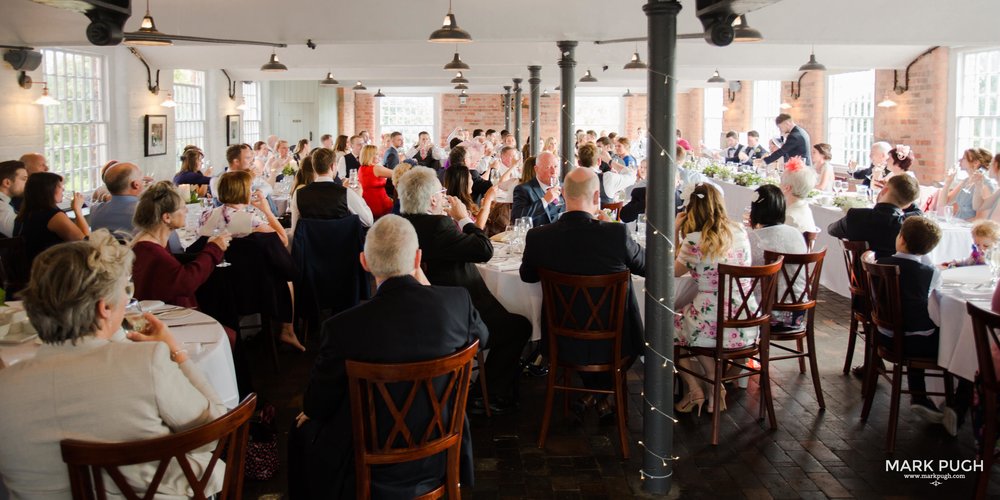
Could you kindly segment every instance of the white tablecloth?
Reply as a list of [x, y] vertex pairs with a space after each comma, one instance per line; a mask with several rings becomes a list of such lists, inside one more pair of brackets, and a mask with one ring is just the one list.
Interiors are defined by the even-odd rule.
[[[849, 280], [842, 256], [842, 246], [840, 241], [827, 233], [828, 225], [844, 217], [844, 213], [840, 208], [811, 205], [815, 223], [820, 230], [815, 246], [816, 250], [827, 248], [827, 256], [821, 275], [821, 285], [845, 297], [850, 297]], [[939, 222], [943, 232], [941, 241], [929, 255], [935, 263], [963, 259], [971, 254], [972, 237], [969, 224], [962, 222], [947, 224]], [[722, 188], [725, 194], [725, 203], [728, 214], [734, 219], [741, 220], [744, 210], [749, 207], [754, 189], [718, 180], [712, 180]]]
[[[228, 338], [222, 326], [209, 316], [197, 311], [193, 311], [186, 317], [164, 321], [168, 325], [176, 325], [211, 322], [213, 324], [171, 328], [176, 340], [185, 344], [184, 348], [188, 350], [191, 359], [213, 387], [224, 404], [229, 408], [234, 408], [239, 401], [233, 358]], [[40, 346], [36, 341], [29, 341], [16, 345], [0, 345], [0, 369], [33, 357]]]
[[940, 327], [938, 364], [957, 376], [970, 380], [974, 378], [978, 365], [971, 320], [967, 312], [967, 301], [989, 310], [993, 289], [989, 286], [990, 274], [987, 266], [970, 266], [942, 271], [943, 286], [931, 294], [928, 308], [930, 316]]

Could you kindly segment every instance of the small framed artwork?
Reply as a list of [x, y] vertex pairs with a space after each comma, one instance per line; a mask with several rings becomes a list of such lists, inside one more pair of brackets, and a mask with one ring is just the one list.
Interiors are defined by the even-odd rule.
[[167, 119], [166, 115], [145, 115], [144, 121], [145, 151], [145, 156], [152, 156], [165, 155], [167, 151]]
[[240, 115], [227, 115], [226, 118], [227, 142], [227, 146], [241, 143], [241, 132], [240, 128], [241, 126]]

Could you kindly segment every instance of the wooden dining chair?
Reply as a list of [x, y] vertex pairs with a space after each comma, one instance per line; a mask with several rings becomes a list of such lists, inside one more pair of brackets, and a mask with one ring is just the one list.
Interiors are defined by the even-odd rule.
[[624, 202], [613, 202], [609, 203], [601, 203], [601, 210], [607, 209], [611, 210], [613, 215], [612, 218], [614, 220], [620, 220], [620, 214], [621, 210], [624, 206]]
[[[452, 499], [460, 499], [459, 466], [465, 419], [465, 410], [473, 360], [480, 345], [478, 339], [458, 352], [432, 360], [408, 363], [371, 363], [346, 360], [354, 444], [357, 499], [371, 499], [372, 467], [421, 460], [443, 452], [447, 455], [444, 484], [418, 498], [439, 498], [445, 495]], [[390, 423], [392, 428], [382, 426]]]
[[1000, 346], [1000, 315], [981, 308], [967, 301], [967, 311], [971, 317], [978, 362], [982, 402], [984, 410], [984, 424], [979, 445], [979, 457], [983, 462], [983, 468], [977, 478], [975, 498], [986, 498], [992, 467], [1000, 455], [995, 452], [998, 430], [998, 393], [1000, 393], [1000, 383], [996, 371], [999, 367], [995, 365], [992, 353], [995, 346]]
[[[784, 351], [790, 354], [770, 357], [771, 362], [787, 359], [798, 359], [800, 372], [805, 374], [805, 360], [808, 359], [819, 408], [826, 409], [822, 391], [818, 367], [814, 330], [815, 316], [821, 271], [826, 252], [825, 248], [819, 252], [803, 254], [787, 254], [765, 251], [764, 256], [765, 262], [784, 261], [777, 283], [784, 286], [776, 286], [776, 299], [772, 307], [772, 311], [801, 312], [806, 313], [806, 322], [801, 331], [770, 331], [771, 346]], [[791, 341], [796, 342], [796, 348], [790, 348], [782, 343]], [[802, 342], [806, 343], [805, 349]]]
[[[718, 266], [719, 278], [716, 345], [712, 347], [703, 347], [675, 345], [674, 362], [677, 369], [713, 385], [713, 401], [720, 402], [723, 383], [746, 377], [759, 376], [761, 409], [767, 411], [771, 428], [776, 430], [777, 426], [770, 385], [769, 362], [771, 308], [774, 302], [777, 275], [783, 264], [783, 259], [779, 256], [775, 262], [766, 265], [749, 267], [722, 264]], [[759, 328], [760, 335], [756, 343], [746, 347], [734, 349], [724, 349], [724, 330], [732, 328]], [[700, 370], [690, 370], [679, 363], [680, 359], [706, 355], [716, 361], [714, 374], [702, 374]], [[713, 411], [712, 430], [712, 445], [718, 445], [719, 439], [720, 411]], [[737, 375], [726, 375], [729, 366], [738, 367], [742, 369]], [[758, 360], [758, 366], [742, 361], [748, 358]], [[761, 297], [754, 305], [754, 295]], [[721, 403], [715, 403], [718, 409]]]
[[[905, 336], [899, 279], [899, 267], [891, 265], [876, 264], [872, 250], [862, 256], [862, 264], [867, 277], [871, 307], [872, 332], [869, 338], [871, 356], [868, 362], [863, 389], [864, 401], [861, 416], [862, 422], [867, 421], [873, 403], [878, 376], [882, 376], [891, 384], [890, 411], [886, 441], [886, 453], [893, 453], [899, 414], [900, 398], [902, 394], [922, 394], [926, 396], [945, 396], [947, 403], [950, 407], [953, 391], [952, 378], [945, 368], [938, 366], [936, 358], [909, 357], [904, 354], [904, 344]], [[903, 376], [911, 369], [924, 369], [926, 377], [944, 377], [945, 392], [913, 391], [909, 388], [902, 389]], [[872, 336], [883, 335], [880, 331], [892, 331], [893, 341], [891, 349], [879, 345]], [[893, 364], [891, 373], [882, 361]], [[926, 373], [927, 370], [941, 373]]]
[[[211, 497], [205, 490], [220, 459], [224, 461], [225, 475], [222, 490], [212, 498], [223, 500], [238, 500], [243, 498], [244, 463], [248, 437], [249, 423], [257, 402], [256, 394], [251, 393], [235, 408], [213, 421], [190, 430], [157, 438], [121, 443], [106, 443], [67, 439], [61, 441], [60, 446], [63, 460], [68, 466], [73, 500], [89, 500], [106, 499], [108, 490], [103, 481], [106, 474], [127, 500], [152, 499], [168, 467], [175, 460], [186, 478], [196, 500], [206, 500]], [[157, 462], [156, 471], [144, 492], [136, 492], [118, 467]], [[196, 476], [188, 458], [189, 453], [213, 442], [217, 444], [200, 478]]]
[[[550, 423], [555, 391], [565, 391], [564, 413], [568, 411], [570, 392], [608, 395], [614, 398], [617, 422], [623, 459], [629, 457], [627, 421], [627, 406], [626, 370], [633, 360], [622, 353], [622, 342], [626, 304], [630, 282], [630, 273], [626, 271], [605, 275], [590, 276], [570, 275], [539, 269], [543, 295], [543, 309], [547, 328], [550, 370], [547, 381], [545, 405], [538, 443], [539, 448], [544, 448]], [[572, 385], [573, 372], [588, 373], [608, 373], [612, 380], [612, 389], [595, 389]], [[583, 346], [597, 342], [608, 345], [604, 362], [584, 363], [569, 354], [578, 351]], [[595, 350], [604, 350], [596, 344]]]
[[802, 233], [806, 246], [808, 252], [813, 252], [815, 244], [817, 238], [820, 233], [820, 231], [817, 227], [816, 231], [805, 231]]
[[27, 285], [30, 278], [30, 263], [27, 258], [23, 237], [5, 238], [0, 236], [0, 282], [6, 294], [6, 299], [10, 300]]
[[861, 337], [864, 344], [864, 366], [868, 366], [869, 360], [869, 349], [867, 338], [871, 328], [871, 309], [865, 273], [861, 261], [861, 257], [868, 249], [868, 243], [864, 241], [851, 241], [842, 239], [844, 261], [849, 281], [849, 288], [851, 295], [851, 309], [848, 346], [843, 371], [844, 375], [850, 373], [857, 338]]

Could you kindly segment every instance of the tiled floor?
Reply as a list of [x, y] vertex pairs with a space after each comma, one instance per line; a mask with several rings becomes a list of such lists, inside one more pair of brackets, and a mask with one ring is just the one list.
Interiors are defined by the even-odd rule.
[[[884, 450], [888, 403], [887, 383], [881, 382], [871, 417], [866, 424], [860, 423], [860, 380], [841, 374], [846, 349], [848, 301], [831, 293], [824, 293], [818, 309], [816, 331], [826, 411], [818, 411], [810, 375], [800, 375], [794, 361], [775, 364], [773, 371], [778, 430], [772, 431], [757, 420], [757, 385], [753, 380], [747, 390], [729, 390], [727, 411], [721, 414], [720, 446], [710, 446], [711, 414], [681, 416], [673, 430], [676, 461], [670, 496], [684, 498], [971, 498], [975, 474], [970, 472], [965, 479], [950, 479], [933, 486], [930, 479], [908, 479], [900, 472], [886, 472], [886, 460], [961, 460], [974, 458], [973, 439], [968, 421], [955, 439], [949, 436], [940, 425], [927, 424], [909, 412], [906, 398], [900, 416], [896, 452], [890, 456]], [[515, 414], [495, 418], [471, 417], [476, 464], [476, 486], [462, 491], [467, 498], [626, 498], [643, 496], [639, 472], [644, 451], [635, 443], [642, 438], [641, 369], [634, 367], [629, 376], [630, 402], [631, 459], [622, 462], [615, 425], [600, 426], [591, 414], [580, 427], [571, 425], [556, 411], [546, 450], [536, 448], [544, 391], [544, 379], [526, 378], [521, 381], [521, 409]], [[283, 352], [281, 375], [276, 375], [264, 350], [252, 345], [257, 364], [255, 384], [259, 395], [278, 406], [281, 422], [289, 422], [298, 411], [313, 356]], [[284, 470], [270, 482], [247, 482], [247, 499], [285, 492]], [[992, 494], [1000, 496], [1000, 484], [993, 484]]]

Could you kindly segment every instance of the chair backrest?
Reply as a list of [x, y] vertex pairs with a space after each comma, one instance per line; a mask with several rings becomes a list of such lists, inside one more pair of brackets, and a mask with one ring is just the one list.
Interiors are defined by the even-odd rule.
[[601, 203], [601, 209], [611, 209], [613, 216], [611, 217], [615, 220], [619, 220], [621, 210], [624, 206], [624, 202], [612, 202], [610, 203]]
[[981, 308], [971, 302], [967, 302], [967, 310], [972, 319], [973, 329], [979, 369], [982, 384], [985, 388], [994, 392], [1000, 392], [1000, 385], [996, 371], [998, 368], [994, 361], [993, 354], [994, 349], [1000, 347], [1000, 337], [998, 333], [1000, 329], [1000, 315]]
[[[479, 340], [457, 352], [434, 360], [408, 363], [371, 363], [346, 360], [346, 371], [348, 375], [357, 481], [359, 497], [369, 498], [371, 485], [369, 467], [373, 465], [402, 463], [429, 457], [450, 449], [451, 453], [457, 453], [461, 445], [467, 396], [473, 360], [479, 347]], [[415, 404], [430, 409], [428, 418], [414, 418], [411, 413]], [[448, 460], [448, 476], [457, 482], [459, 461]], [[392, 424], [388, 430], [379, 426], [380, 421]]]
[[814, 248], [816, 239], [820, 233], [820, 229], [817, 228], [815, 231], [806, 231], [802, 233], [806, 244], [807, 251], [812, 252]]
[[624, 327], [625, 307], [630, 277], [629, 271], [623, 271], [612, 274], [588, 276], [564, 274], [540, 268], [539, 273], [543, 291], [543, 308], [550, 337], [560, 336], [583, 340], [615, 340], [616, 350], [620, 347], [621, 334]]
[[291, 252], [293, 259], [301, 271], [296, 284], [296, 308], [308, 315], [314, 315], [327, 308], [335, 314], [354, 306], [369, 297], [367, 275], [359, 263], [358, 255], [363, 250], [364, 232], [359, 216], [353, 214], [347, 217], [333, 220], [299, 219], [293, 237]]
[[[767, 341], [767, 334], [769, 330], [772, 306], [774, 301], [777, 276], [783, 264], [783, 258], [779, 257], [775, 262], [761, 266], [739, 266], [724, 264], [718, 265], [719, 282], [717, 316], [717, 339], [716, 350], [722, 352], [724, 337], [722, 333], [726, 328], [745, 328], [760, 327], [764, 337], [761, 341]], [[755, 295], [760, 298], [756, 300]]]
[[26, 256], [24, 238], [19, 236], [12, 238], [0, 238], [0, 284], [6, 292], [7, 299], [11, 299], [15, 293], [24, 288], [29, 281], [31, 264]]
[[862, 254], [868, 251], [869, 247], [867, 241], [851, 241], [843, 239], [841, 240], [844, 250], [844, 259], [849, 279], [849, 288], [852, 295], [856, 300], [854, 307], [866, 311], [870, 306], [868, 302], [868, 286], [866, 282], [866, 275], [862, 267], [861, 258]]
[[764, 261], [770, 263], [782, 259], [783, 263], [778, 279], [779, 286], [776, 286], [776, 299], [773, 305], [773, 310], [792, 311], [799, 311], [811, 309], [815, 307], [819, 289], [820, 276], [826, 252], [825, 248], [819, 252], [803, 254], [786, 254], [768, 251], [764, 252]]
[[[106, 498], [106, 488], [104, 484], [104, 472], [110, 477], [124, 497], [130, 500], [152, 499], [169, 465], [175, 459], [188, 481], [195, 499], [207, 500], [205, 489], [220, 458], [225, 462], [226, 471], [222, 490], [216, 498], [237, 500], [242, 498], [244, 462], [250, 419], [257, 403], [256, 394], [249, 394], [237, 407], [211, 422], [190, 430], [153, 439], [121, 443], [102, 443], [67, 439], [60, 442], [63, 461], [68, 465], [73, 498], [77, 500]], [[120, 466], [158, 462], [156, 471], [145, 493], [140, 494], [134, 491], [120, 471]], [[196, 476], [186, 454], [213, 442], [218, 442], [200, 478]]]
[[[905, 334], [900, 292], [899, 273], [898, 266], [875, 263], [875, 255], [873, 251], [866, 251], [861, 258], [866, 282], [868, 286], [868, 294], [871, 311], [871, 321], [880, 330], [893, 332], [893, 353], [896, 359], [902, 359], [903, 347], [903, 341]], [[876, 331], [876, 335], [882, 334]]]

